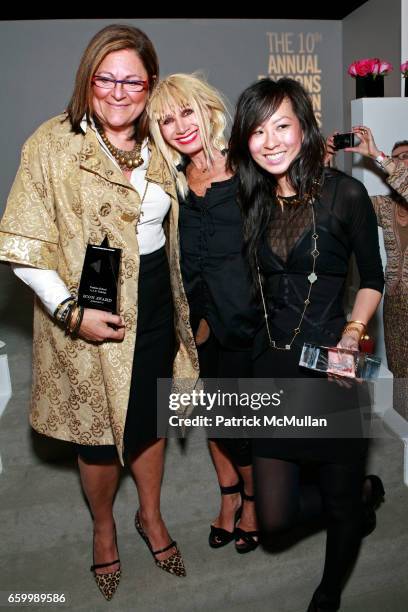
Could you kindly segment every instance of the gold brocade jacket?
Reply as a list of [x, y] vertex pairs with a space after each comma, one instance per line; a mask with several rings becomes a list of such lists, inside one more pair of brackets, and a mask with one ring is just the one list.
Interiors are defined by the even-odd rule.
[[[396, 213], [397, 202], [392, 195], [370, 196], [376, 213], [378, 225], [383, 228], [385, 250], [387, 255], [387, 260], [385, 272], [385, 293], [392, 296], [401, 284], [404, 294], [408, 294], [408, 247], [404, 252], [401, 248]], [[386, 181], [393, 189], [398, 194], [408, 202], [408, 169], [402, 161], [398, 160], [391, 160], [395, 167], [394, 171], [388, 175]], [[385, 162], [386, 167], [390, 162], [390, 157]]]
[[[34, 305], [33, 380], [30, 422], [35, 430], [48, 436], [87, 445], [116, 444], [121, 458], [136, 335], [139, 256], [136, 228], [141, 206], [140, 196], [120, 171], [103, 152], [92, 128], [81, 134], [73, 134], [69, 120], [65, 114], [47, 121], [28, 139], [23, 148], [20, 167], [13, 185], [0, 226], [0, 259], [39, 268], [56, 270], [73, 295], [77, 292], [87, 243], [98, 244], [107, 236], [110, 246], [122, 249], [120, 280], [120, 313], [127, 323], [124, 341], [95, 344], [66, 336], [37, 298]], [[175, 326], [178, 344], [173, 370], [174, 377], [188, 382], [189, 388], [194, 387], [198, 378], [198, 360], [193, 336], [189, 324], [189, 312], [180, 274], [178, 238], [178, 203], [174, 184], [164, 161], [152, 144], [146, 180], [160, 185], [171, 198], [171, 207], [164, 224], [175, 312]]]

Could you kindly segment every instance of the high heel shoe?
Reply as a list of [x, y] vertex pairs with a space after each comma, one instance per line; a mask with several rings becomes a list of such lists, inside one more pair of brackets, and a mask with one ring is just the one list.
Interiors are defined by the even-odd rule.
[[[167, 572], [180, 577], [186, 577], [186, 572], [184, 562], [180, 552], [175, 541], [171, 541], [169, 545], [159, 550], [153, 551], [151, 543], [140, 522], [139, 511], [135, 515], [135, 527], [139, 534], [145, 542], [151, 553], [157, 566]], [[174, 547], [176, 551], [166, 559], [160, 560], [157, 559], [156, 555], [163, 553]]]
[[[89, 570], [93, 572], [95, 580], [99, 589], [107, 601], [111, 600], [117, 589], [121, 578], [121, 570], [120, 568], [112, 572], [104, 573], [97, 573], [96, 570], [120, 563], [119, 558], [111, 562], [97, 564], [93, 564]], [[115, 544], [117, 547], [116, 538], [116, 528], [115, 531]]]
[[369, 481], [370, 485], [370, 491], [365, 500], [363, 498], [363, 513], [362, 538], [372, 533], [376, 527], [376, 511], [384, 500], [385, 492], [384, 486], [380, 478], [375, 475], [369, 475], [364, 478], [364, 482]]
[[317, 591], [316, 590], [307, 609], [307, 612], [337, 612], [340, 608], [340, 598], [334, 601], [329, 599]]
[[[244, 554], [256, 549], [259, 544], [259, 537], [260, 533], [259, 530], [250, 531], [246, 531], [236, 526], [234, 533], [236, 551], [241, 554]], [[242, 490], [242, 497], [244, 501], [255, 502], [255, 495], [248, 495]], [[243, 542], [239, 544], [238, 543], [239, 540], [243, 540]]]
[[118, 558], [117, 560], [108, 563], [96, 564], [92, 565], [90, 569], [94, 574], [94, 577], [98, 587], [107, 601], [111, 600], [117, 589], [120, 581], [121, 575], [121, 569], [115, 570], [117, 571], [101, 574], [97, 574], [95, 570], [98, 569], [107, 567], [121, 562]]
[[[235, 538], [235, 526], [241, 516], [242, 508], [242, 504], [236, 511], [234, 517], [234, 522], [233, 531], [231, 532], [225, 529], [211, 525], [209, 537], [209, 545], [213, 548], [219, 548], [225, 546]], [[240, 479], [235, 485], [229, 486], [220, 486], [221, 495], [228, 495], [238, 493], [242, 494], [242, 487]]]

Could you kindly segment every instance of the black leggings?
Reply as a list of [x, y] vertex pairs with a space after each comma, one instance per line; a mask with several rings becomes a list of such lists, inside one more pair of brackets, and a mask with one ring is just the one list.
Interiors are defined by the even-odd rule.
[[[238, 378], [250, 378], [252, 375], [252, 360], [250, 351], [233, 351], [223, 347], [218, 341], [212, 332], [208, 340], [203, 344], [197, 347], [200, 367], [200, 376], [205, 379], [214, 379], [215, 387], [214, 392], [218, 386], [215, 379], [226, 379], [231, 379], [227, 389], [225, 380], [223, 384], [223, 391], [238, 392]], [[250, 440], [242, 438], [241, 439], [227, 438], [209, 438], [213, 441], [217, 442], [229, 454], [235, 465], [242, 467], [248, 466], [252, 464], [252, 452]], [[211, 386], [207, 383], [207, 390]]]
[[272, 544], [277, 534], [294, 525], [322, 517], [326, 518], [327, 528], [326, 551], [323, 577], [316, 593], [316, 602], [324, 607], [338, 608], [343, 584], [349, 570], [358, 552], [361, 539], [362, 517], [362, 486], [366, 461], [360, 460], [352, 464], [321, 462], [316, 462], [315, 467], [317, 484], [303, 485], [300, 481], [300, 463], [292, 461], [254, 456], [254, 475], [258, 517], [264, 536], [264, 541]]

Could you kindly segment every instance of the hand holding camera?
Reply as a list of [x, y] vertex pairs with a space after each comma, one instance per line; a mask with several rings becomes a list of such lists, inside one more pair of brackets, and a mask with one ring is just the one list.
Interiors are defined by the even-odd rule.
[[360, 125], [358, 126], [353, 126], [352, 131], [347, 133], [340, 133], [336, 132], [328, 137], [326, 141], [326, 148], [327, 152], [326, 157], [326, 161], [330, 166], [330, 162], [338, 150], [343, 150], [346, 152], [352, 152], [376, 159], [381, 154], [376, 145], [371, 130], [365, 126]]

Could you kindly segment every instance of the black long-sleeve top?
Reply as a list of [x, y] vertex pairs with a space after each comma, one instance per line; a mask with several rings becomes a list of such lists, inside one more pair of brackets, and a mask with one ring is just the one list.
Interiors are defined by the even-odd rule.
[[181, 199], [179, 221], [181, 265], [183, 281], [190, 308], [191, 328], [196, 329], [201, 318], [205, 318], [220, 344], [226, 348], [233, 350], [243, 350], [251, 348], [256, 328], [261, 316], [251, 300], [251, 290], [248, 266], [242, 255], [243, 242], [241, 213], [237, 201], [238, 180], [235, 176], [229, 179], [213, 183], [202, 197], [190, 191], [185, 199]]
[[[364, 186], [357, 180], [336, 170], [328, 169], [324, 175], [324, 182], [320, 196], [314, 203], [317, 239], [316, 280], [312, 287], [309, 304], [301, 327], [301, 333], [295, 338], [295, 345], [300, 346], [306, 341], [332, 345], [339, 340], [345, 322], [343, 299], [350, 256], [354, 252], [360, 277], [360, 288], [370, 288], [382, 292], [384, 284], [383, 270], [379, 251], [377, 223], [370, 199]], [[312, 272], [313, 259], [311, 254], [314, 244], [312, 236], [312, 213], [309, 205], [291, 203], [289, 197], [283, 207], [275, 205], [272, 221], [265, 233], [258, 252], [258, 258], [263, 278], [263, 288], [267, 305], [271, 336], [280, 347], [290, 340], [299, 321], [309, 289], [308, 275]], [[254, 347], [255, 357], [265, 350], [269, 344], [266, 328], [264, 324], [257, 334]]]

